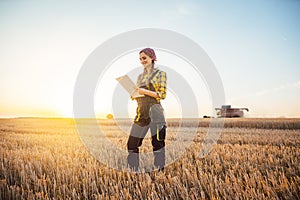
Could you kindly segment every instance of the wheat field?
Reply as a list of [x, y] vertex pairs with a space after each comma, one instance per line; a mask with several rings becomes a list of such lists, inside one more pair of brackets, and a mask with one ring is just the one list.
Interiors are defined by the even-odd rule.
[[[217, 143], [206, 157], [200, 158], [199, 153], [203, 139], [208, 129], [210, 119], [199, 119], [199, 128], [191, 146], [187, 149], [183, 156], [165, 168], [164, 172], [138, 173], [133, 173], [115, 170], [101, 163], [90, 154], [80, 139], [73, 119], [54, 119], [21, 118], [17, 119], [0, 119], [0, 146], [1, 150], [0, 161], [0, 199], [300, 199], [300, 119], [226, 119], [225, 126]], [[106, 120], [99, 120], [99, 125], [104, 128], [108, 138], [117, 146], [126, 149], [127, 137], [119, 134], [115, 122]], [[167, 145], [176, 139], [172, 135], [178, 127], [178, 122], [174, 120], [168, 120]], [[142, 150], [151, 152], [151, 140], [147, 137], [143, 143]], [[130, 123], [123, 125], [130, 127]]]

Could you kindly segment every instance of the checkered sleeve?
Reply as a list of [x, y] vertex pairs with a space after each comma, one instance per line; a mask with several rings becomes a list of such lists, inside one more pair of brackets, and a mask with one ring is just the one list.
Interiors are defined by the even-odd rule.
[[159, 74], [159, 84], [158, 84], [159, 86], [157, 90], [158, 100], [164, 99], [166, 98], [167, 86], [167, 76], [165, 72], [164, 71], [160, 71]]

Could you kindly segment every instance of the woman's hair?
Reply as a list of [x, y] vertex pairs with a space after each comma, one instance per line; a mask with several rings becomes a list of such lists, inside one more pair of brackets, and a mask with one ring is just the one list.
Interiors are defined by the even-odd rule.
[[142, 50], [138, 53], [142, 53], [142, 52], [149, 56], [152, 60], [152, 62], [153, 64], [155, 60], [156, 62], [156, 56], [154, 50], [150, 48], [146, 48]]

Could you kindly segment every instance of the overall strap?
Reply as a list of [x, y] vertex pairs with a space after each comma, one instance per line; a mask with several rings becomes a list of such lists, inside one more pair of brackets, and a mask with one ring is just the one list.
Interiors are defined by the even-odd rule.
[[157, 69], [150, 77], [148, 80], [149, 81], [149, 85], [148, 89], [152, 90], [150, 91], [155, 91], [154, 87], [151, 82], [150, 84], [150, 81], [158, 74], [159, 70]]
[[160, 70], [158, 68], [151, 76], [149, 79], [149, 81], [153, 79], [155, 76]]

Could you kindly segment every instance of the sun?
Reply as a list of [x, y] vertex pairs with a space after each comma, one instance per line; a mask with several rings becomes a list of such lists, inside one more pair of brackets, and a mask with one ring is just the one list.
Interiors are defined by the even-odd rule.
[[71, 103], [71, 105], [68, 103], [64, 104], [61, 104], [56, 106], [56, 107], [57, 114], [58, 112], [60, 116], [58, 117], [71, 118], [73, 117], [73, 108]]

